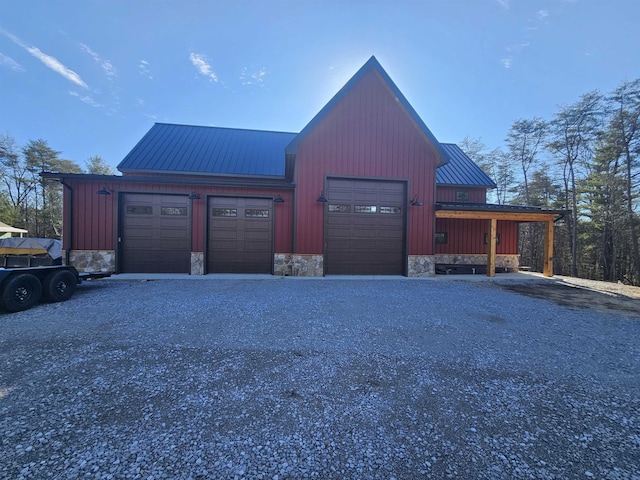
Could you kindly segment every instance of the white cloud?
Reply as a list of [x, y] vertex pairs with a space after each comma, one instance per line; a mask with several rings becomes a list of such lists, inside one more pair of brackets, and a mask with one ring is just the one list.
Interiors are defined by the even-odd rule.
[[513, 59], [509, 57], [501, 59], [501, 62], [504, 68], [506, 69], [510, 69], [512, 65]]
[[104, 71], [107, 76], [112, 77], [116, 76], [116, 71], [111, 62], [103, 58], [84, 43], [80, 43], [81, 49], [91, 56], [95, 62], [99, 64]]
[[190, 53], [189, 58], [192, 63], [196, 68], [201, 75], [208, 77], [211, 81], [216, 82], [220, 82], [216, 73], [212, 71], [211, 65], [207, 61], [205, 54]]
[[12, 69], [10, 70], [19, 71], [24, 71], [24, 68], [18, 63], [10, 57], [0, 53], [0, 65]]
[[543, 20], [549, 17], [549, 15], [550, 15], [548, 10], [539, 10], [537, 14], [538, 18], [538, 19]]
[[29, 46], [17, 37], [4, 29], [0, 28], [0, 33], [3, 34], [13, 42], [24, 49], [33, 56], [41, 61], [44, 65], [73, 83], [88, 90], [88, 86], [76, 72], [67, 67], [54, 57], [43, 52], [35, 46]]
[[78, 98], [78, 99], [86, 104], [96, 108], [102, 107], [103, 105], [96, 102], [93, 98], [88, 95], [82, 95], [75, 91], [70, 91], [68, 92], [70, 96], [73, 96]]
[[239, 80], [240, 80], [242, 85], [255, 85], [264, 86], [264, 79], [267, 74], [267, 71], [265, 67], [263, 67], [252, 73], [249, 73], [247, 67], [243, 67]]
[[67, 67], [54, 57], [44, 53], [36, 47], [27, 47], [26, 50], [32, 55], [37, 58], [49, 68], [63, 77], [81, 87], [88, 89], [88, 85], [83, 81], [79, 74]]
[[139, 73], [146, 76], [150, 79], [153, 79], [153, 77], [150, 73], [150, 64], [149, 62], [144, 60], [140, 60], [138, 66]]
[[517, 44], [509, 46], [506, 48], [507, 52], [512, 52], [517, 53], [521, 51], [525, 48], [529, 46], [530, 46], [530, 42], [526, 42], [526, 43]]
[[504, 8], [506, 8], [508, 9], [510, 5], [510, 1], [512, 0], [496, 0], [498, 4]]

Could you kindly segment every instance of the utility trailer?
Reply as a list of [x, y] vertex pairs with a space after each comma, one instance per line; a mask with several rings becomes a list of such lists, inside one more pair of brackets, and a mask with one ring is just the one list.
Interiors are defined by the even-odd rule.
[[9, 312], [16, 312], [29, 309], [38, 303], [41, 299], [48, 302], [60, 302], [68, 300], [74, 293], [78, 284], [85, 280], [109, 277], [112, 273], [80, 273], [72, 266], [53, 265], [55, 266], [45, 266], [21, 268], [0, 268], [0, 307]]

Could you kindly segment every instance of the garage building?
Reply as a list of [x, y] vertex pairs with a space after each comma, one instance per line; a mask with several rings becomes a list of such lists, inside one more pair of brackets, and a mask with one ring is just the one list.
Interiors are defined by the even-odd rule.
[[547, 227], [545, 274], [552, 275], [553, 222], [561, 212], [531, 207], [510, 207], [486, 204], [486, 192], [496, 184], [455, 145], [439, 142], [373, 56], [300, 132], [295, 133], [156, 123], [118, 166], [119, 176], [43, 173], [43, 177], [59, 179], [64, 186], [64, 260], [82, 270], [147, 273], [254, 273], [307, 276], [340, 275], [382, 275], [433, 276], [437, 265], [486, 264], [490, 276], [498, 269], [518, 269], [517, 230], [518, 222], [544, 222]]

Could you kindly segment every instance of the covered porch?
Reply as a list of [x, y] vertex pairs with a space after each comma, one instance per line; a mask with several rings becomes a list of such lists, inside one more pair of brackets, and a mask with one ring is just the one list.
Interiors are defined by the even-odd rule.
[[544, 209], [540, 207], [482, 204], [435, 202], [435, 213], [436, 219], [458, 219], [465, 220], [486, 221], [487, 231], [487, 260], [486, 267], [487, 275], [491, 277], [495, 276], [496, 270], [497, 238], [497, 221], [528, 222], [541, 222], [545, 224], [544, 239], [544, 252], [543, 275], [547, 277], [553, 276], [553, 256], [554, 222], [562, 217], [567, 212], [559, 210]]

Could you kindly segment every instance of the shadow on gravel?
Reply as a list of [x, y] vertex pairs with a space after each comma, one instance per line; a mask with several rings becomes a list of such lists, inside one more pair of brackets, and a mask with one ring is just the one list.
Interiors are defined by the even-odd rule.
[[532, 297], [550, 301], [565, 307], [595, 310], [604, 313], [624, 313], [640, 319], [640, 300], [616, 292], [603, 292], [583, 287], [572, 286], [560, 283], [527, 283], [525, 284], [496, 284], [499, 288]]

